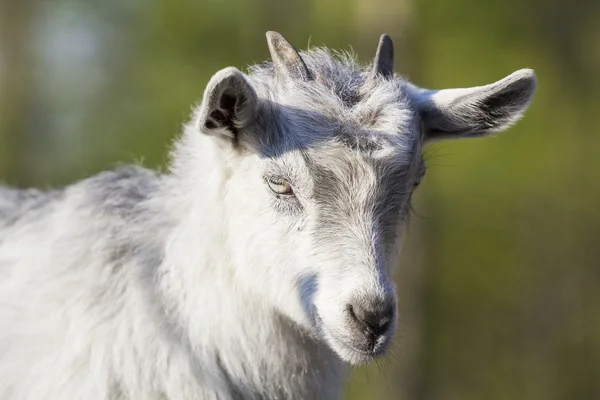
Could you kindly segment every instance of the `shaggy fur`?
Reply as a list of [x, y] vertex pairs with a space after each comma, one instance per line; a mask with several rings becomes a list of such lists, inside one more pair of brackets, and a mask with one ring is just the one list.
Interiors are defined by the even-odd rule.
[[[402, 229], [410, 206], [410, 196], [425, 170], [420, 148], [425, 141], [441, 137], [479, 136], [506, 128], [523, 114], [533, 96], [536, 76], [524, 69], [494, 84], [477, 88], [426, 92], [389, 73], [391, 60], [377, 60], [374, 64], [389, 69], [385, 74], [361, 66], [352, 58], [319, 48], [296, 54], [286, 41], [270, 36], [274, 62], [252, 67], [247, 75], [231, 67], [218, 72], [209, 82], [202, 103], [173, 148], [169, 172], [162, 175], [137, 166], [100, 174], [51, 193], [0, 188], [0, 400], [98, 399], [113, 400], [151, 399], [336, 399], [342, 397], [344, 380], [349, 364], [367, 362], [386, 352], [396, 327], [395, 294], [390, 274], [397, 261]], [[379, 332], [365, 332], [366, 322]], [[392, 50], [377, 51], [383, 57]]]

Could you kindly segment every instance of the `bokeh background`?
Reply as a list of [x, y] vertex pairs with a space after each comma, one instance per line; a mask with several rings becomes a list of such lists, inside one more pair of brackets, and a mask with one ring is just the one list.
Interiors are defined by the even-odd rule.
[[594, 0], [555, 1], [551, 0], [251, 0], [0, 0], [0, 179], [15, 186], [60, 186], [121, 163], [139, 162], [150, 167], [163, 167], [167, 147], [200, 98], [210, 75], [229, 64], [240, 68], [269, 58], [264, 31], [279, 30], [299, 48], [317, 44], [355, 51], [364, 63], [372, 60], [379, 34], [387, 32], [395, 39], [396, 71], [428, 89], [488, 84], [522, 67], [535, 68], [541, 84], [526, 118], [510, 131], [494, 138], [440, 143], [427, 149], [429, 171], [417, 195], [415, 209], [397, 278], [399, 287], [400, 329], [394, 352], [378, 365], [354, 370], [348, 389], [349, 399], [450, 400], [600, 400], [600, 1]]

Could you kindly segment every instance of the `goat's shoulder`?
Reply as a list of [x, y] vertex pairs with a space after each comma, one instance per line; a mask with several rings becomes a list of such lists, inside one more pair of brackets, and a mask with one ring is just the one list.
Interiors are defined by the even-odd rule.
[[[36, 191], [26, 192], [3, 188], [0, 196], [7, 209], [20, 209], [19, 215], [10, 226], [0, 230], [0, 343], [0, 372], [9, 387], [15, 384], [15, 398], [25, 398], [34, 389], [24, 381], [22, 370], [36, 370], [36, 386], [50, 387], [67, 373], [72, 373], [74, 385], [64, 385], [54, 398], [91, 398], [92, 394], [82, 392], [100, 382], [104, 388], [110, 388], [110, 382], [103, 381], [113, 366], [110, 354], [118, 354], [119, 360], [125, 359], [134, 345], [146, 350], [150, 345], [139, 337], [131, 338], [132, 324], [143, 322], [145, 331], [152, 329], [150, 314], [141, 298], [146, 299], [146, 288], [140, 276], [140, 265], [160, 262], [160, 253], [152, 239], [159, 235], [152, 227], [151, 212], [141, 211], [160, 185], [161, 175], [139, 167], [125, 167], [101, 173], [60, 189], [46, 192]], [[88, 356], [82, 359], [79, 348], [89, 349]], [[6, 398], [5, 386], [0, 384], [0, 398]], [[97, 398], [112, 398], [107, 394], [95, 393]], [[62, 343], [79, 343], [81, 346], [61, 346]], [[17, 206], [18, 198], [29, 207]]]
[[[160, 190], [162, 175], [134, 165], [103, 172], [65, 187], [46, 192], [34, 190], [28, 191], [21, 191], [10, 189], [2, 189], [0, 205], [0, 252], [16, 251], [17, 245], [38, 248], [45, 248], [54, 253], [55, 246], [60, 243], [69, 243], [69, 253], [76, 262], [75, 249], [87, 249], [85, 257], [91, 256], [90, 250], [94, 249], [99, 253], [94, 255], [99, 263], [106, 258], [113, 259], [123, 252], [119, 250], [125, 242], [130, 247], [146, 243], [154, 231], [161, 213], [149, 206], [160, 202], [150, 202]], [[20, 260], [25, 256], [21, 253]]]
[[[87, 287], [87, 293], [92, 293], [91, 287], [112, 287], [114, 278], [131, 270], [132, 265], [140, 262], [136, 257], [146, 260], [160, 257], [149, 250], [155, 248], [158, 239], [150, 240], [158, 235], [151, 215], [157, 214], [146, 210], [144, 204], [153, 196], [160, 184], [160, 174], [138, 167], [125, 167], [104, 172], [62, 188], [46, 192], [25, 192], [3, 189], [3, 201], [12, 207], [10, 223], [0, 229], [0, 275], [5, 274], [5, 283], [25, 288], [70, 286], [75, 279], [81, 288]], [[17, 271], [29, 271], [26, 275], [20, 276]], [[10, 196], [22, 199], [20, 204]]]

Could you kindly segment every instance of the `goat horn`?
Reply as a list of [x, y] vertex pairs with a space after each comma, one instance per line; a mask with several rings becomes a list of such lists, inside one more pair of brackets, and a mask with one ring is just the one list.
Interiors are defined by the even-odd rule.
[[266, 35], [269, 49], [275, 70], [276, 75], [279, 77], [287, 77], [299, 79], [306, 81], [313, 79], [305, 63], [294, 46], [290, 43], [279, 33], [272, 31], [268, 31]]
[[394, 74], [394, 68], [393, 47], [393, 43], [391, 38], [388, 34], [383, 34], [380, 38], [373, 65], [371, 73], [372, 76], [380, 75], [387, 79], [392, 78]]

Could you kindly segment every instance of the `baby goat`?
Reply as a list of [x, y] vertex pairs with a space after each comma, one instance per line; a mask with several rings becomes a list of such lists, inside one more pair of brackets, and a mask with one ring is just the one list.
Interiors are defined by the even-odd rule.
[[365, 69], [349, 56], [333, 56], [326, 48], [299, 52], [277, 32], [266, 33], [272, 61], [251, 68], [246, 75], [231, 66], [216, 73], [207, 85], [202, 102], [172, 150], [169, 173], [161, 174], [135, 166], [106, 172], [61, 189], [47, 192], [0, 189], [0, 398], [6, 400], [45, 400], [336, 399], [341, 397], [348, 365], [372, 361], [386, 352], [396, 329], [396, 293], [390, 274], [397, 263], [403, 226], [410, 209], [411, 195], [426, 171], [421, 150], [424, 143], [442, 138], [478, 137], [503, 130], [520, 118], [532, 99], [537, 80], [532, 70], [520, 70], [493, 84], [465, 89], [422, 90], [394, 74], [392, 40], [383, 34], [373, 63]]

